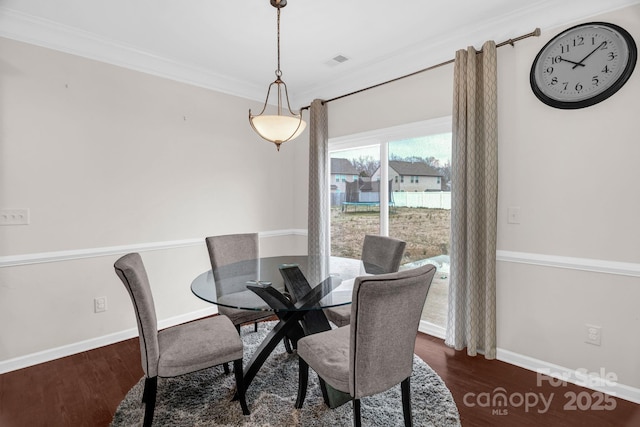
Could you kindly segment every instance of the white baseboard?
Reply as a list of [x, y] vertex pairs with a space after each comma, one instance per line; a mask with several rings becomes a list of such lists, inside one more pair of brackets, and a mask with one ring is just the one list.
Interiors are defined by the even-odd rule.
[[[137, 328], [132, 328], [126, 330], [82, 341], [63, 346], [42, 351], [11, 359], [0, 362], [0, 374], [6, 373], [64, 357], [91, 350], [139, 336]], [[217, 308], [212, 306], [211, 308], [206, 308], [182, 315], [158, 321], [159, 330], [180, 324], [218, 313]]]
[[599, 377], [590, 376], [584, 370], [576, 370], [564, 367], [499, 348], [497, 350], [497, 360], [499, 360], [532, 371], [551, 376], [564, 381], [626, 400], [640, 404], [640, 389], [622, 384], [612, 381], [604, 381], [601, 377], [603, 376], [601, 372]]
[[434, 336], [441, 339], [446, 339], [446, 329], [443, 327], [427, 321], [421, 319], [419, 326], [419, 332]]
[[[0, 268], [22, 265], [56, 262], [126, 253], [194, 246], [204, 244], [204, 238], [198, 238], [161, 242], [157, 242], [120, 246], [8, 256], [0, 256]], [[535, 372], [550, 373], [569, 382], [640, 404], [640, 389], [622, 384], [605, 385], [589, 384], [582, 372], [560, 366], [502, 349], [497, 349], [497, 359]], [[497, 261], [530, 264], [622, 275], [638, 277], [640, 273], [640, 264], [554, 256], [506, 251], [497, 251]], [[0, 361], [0, 374], [24, 368], [115, 343], [138, 336], [137, 328], [130, 329], [7, 360]], [[217, 313], [217, 308], [211, 307], [160, 321], [159, 328], [165, 328]], [[445, 340], [446, 333], [445, 328], [422, 320], [419, 327], [419, 331]], [[290, 235], [307, 235], [306, 230], [302, 229], [260, 232], [260, 237], [274, 237]]]
[[[0, 374], [25, 368], [98, 348], [139, 336], [137, 328], [132, 328], [126, 330], [46, 350], [11, 359], [0, 361]], [[183, 323], [211, 315], [217, 314], [217, 306], [212, 307], [158, 321], [159, 330]], [[421, 321], [419, 331], [443, 339], [445, 338], [445, 328], [426, 321]]]
[[[636, 403], [640, 404], [640, 389], [612, 381], [605, 381], [601, 378], [588, 376], [587, 372], [583, 370], [576, 370], [567, 368], [507, 350], [498, 348], [496, 359], [506, 363], [520, 367], [528, 370], [557, 378], [570, 383]], [[419, 327], [419, 332], [428, 334], [444, 340], [446, 337], [446, 328], [421, 320]], [[608, 375], [605, 373], [598, 373], [602, 377]]]
[[[556, 377], [575, 384], [629, 401], [640, 404], [640, 389], [622, 384], [617, 383], [613, 384], [591, 380], [583, 372], [567, 368], [507, 350], [497, 348], [497, 360], [537, 372]], [[105, 346], [138, 336], [137, 328], [130, 329], [63, 346], [0, 362], [0, 374], [6, 373], [71, 355]], [[211, 315], [216, 314], [217, 310], [214, 306], [159, 321], [159, 328], [162, 329]], [[445, 339], [445, 328], [426, 321], [421, 321], [419, 331], [441, 339]]]

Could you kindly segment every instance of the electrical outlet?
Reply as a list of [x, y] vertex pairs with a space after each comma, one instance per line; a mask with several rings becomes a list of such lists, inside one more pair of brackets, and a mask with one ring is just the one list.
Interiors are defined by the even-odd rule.
[[0, 225], [29, 225], [29, 209], [2, 209], [0, 212]]
[[107, 298], [105, 297], [96, 297], [94, 300], [94, 312], [97, 313], [103, 312], [107, 311]]
[[601, 345], [601, 326], [598, 326], [586, 324], [586, 338], [585, 342], [591, 344], [599, 346]]

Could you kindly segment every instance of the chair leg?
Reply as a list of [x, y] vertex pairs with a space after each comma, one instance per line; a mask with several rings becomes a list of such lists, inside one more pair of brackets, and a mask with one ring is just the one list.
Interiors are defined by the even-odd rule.
[[292, 354], [293, 352], [292, 345], [291, 347], [291, 342], [288, 337], [284, 337], [283, 340], [283, 344], [284, 342], [285, 349], [288, 354]]
[[411, 399], [410, 396], [410, 377], [408, 377], [402, 381], [401, 385], [404, 422], [405, 427], [412, 427]]
[[243, 373], [242, 359], [234, 360], [234, 370], [236, 382], [236, 386], [237, 392], [236, 394], [241, 406], [242, 411], [245, 416], [250, 414], [246, 401], [244, 384]]
[[318, 376], [319, 383], [324, 402], [326, 406], [331, 407], [329, 396], [327, 390], [326, 385], [323, 379]]
[[[227, 376], [230, 372], [230, 369], [228, 364], [226, 362], [224, 365], [224, 371]], [[236, 324], [234, 325], [236, 329], [238, 334], [240, 335], [241, 326], [240, 324]]]
[[305, 399], [308, 383], [308, 375], [309, 367], [307, 363], [303, 359], [299, 357], [299, 377], [298, 392], [297, 399], [295, 404], [295, 408], [298, 409], [302, 408], [303, 403]]
[[357, 427], [361, 427], [361, 416], [360, 403], [360, 399], [353, 399], [353, 410], [354, 426]]
[[150, 427], [152, 424], [154, 413], [156, 400], [157, 386], [157, 376], [150, 378], [145, 378], [145, 383], [143, 393], [142, 402], [145, 403], [145, 410], [143, 426], [146, 427]]

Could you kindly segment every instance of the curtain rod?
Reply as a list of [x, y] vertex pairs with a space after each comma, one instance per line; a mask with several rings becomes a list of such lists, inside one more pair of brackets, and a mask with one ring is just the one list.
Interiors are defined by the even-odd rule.
[[[409, 74], [405, 75], [380, 83], [352, 92], [345, 94], [323, 101], [323, 104], [327, 103], [347, 97], [356, 94], [391, 83], [440, 67], [454, 62], [456, 59], [451, 59], [441, 63], [416, 71]], [[540, 28], [536, 28], [534, 31], [502, 42], [496, 45], [497, 48], [507, 45], [511, 45], [513, 47], [516, 42], [533, 36], [538, 37], [541, 33]], [[300, 111], [307, 110], [311, 107], [309, 105], [301, 108]], [[476, 53], [482, 53], [482, 49]]]

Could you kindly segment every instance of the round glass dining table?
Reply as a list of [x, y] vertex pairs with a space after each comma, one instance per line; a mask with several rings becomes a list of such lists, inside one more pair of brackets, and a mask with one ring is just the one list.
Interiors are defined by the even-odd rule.
[[[279, 321], [264, 339], [244, 369], [245, 386], [247, 389], [260, 368], [280, 341], [287, 340], [295, 347], [297, 340], [306, 335], [330, 330], [331, 327], [322, 309], [350, 304], [352, 296], [353, 279], [370, 271], [372, 266], [364, 266], [360, 260], [331, 257], [329, 265], [329, 274], [324, 277], [318, 273], [320, 262], [312, 256], [278, 256], [246, 260], [218, 267], [201, 274], [194, 279], [191, 285], [192, 292], [198, 297], [215, 305], [245, 310], [272, 311]], [[329, 402], [332, 398], [326, 394], [326, 387], [323, 387], [323, 394], [328, 405], [335, 408], [333, 403]]]
[[[215, 271], [211, 270], [202, 273], [192, 281], [191, 290], [198, 298], [214, 304], [235, 309], [279, 312], [316, 310], [350, 304], [353, 279], [363, 271], [360, 260], [332, 257], [330, 264], [331, 268], [328, 276], [314, 279], [308, 270], [313, 261], [309, 256], [295, 256], [280, 256], [246, 260], [218, 267]], [[293, 304], [269, 304], [260, 296], [265, 294], [260, 290], [268, 288], [276, 291], [287, 298]], [[311, 289], [321, 298], [315, 298], [312, 304], [303, 305], [297, 304]]]

